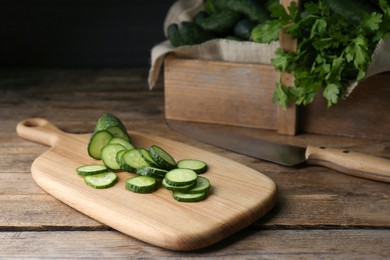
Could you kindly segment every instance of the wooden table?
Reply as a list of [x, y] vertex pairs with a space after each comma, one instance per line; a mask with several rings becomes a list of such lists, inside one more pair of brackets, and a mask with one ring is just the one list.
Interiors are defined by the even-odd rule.
[[[51, 70], [21, 70], [1, 69], [0, 77], [0, 258], [56, 258], [109, 259], [190, 257], [195, 258], [237, 258], [241, 259], [276, 258], [342, 258], [381, 259], [390, 258], [390, 188], [388, 184], [352, 177], [319, 167], [307, 167], [289, 168], [258, 160], [201, 143], [170, 130], [165, 123], [163, 90], [161, 82], [156, 90], [149, 91], [146, 84], [147, 69]], [[20, 139], [14, 130], [18, 121], [31, 117], [43, 117], [54, 123], [64, 131], [74, 133], [87, 133], [92, 131], [96, 120], [103, 112], [112, 112], [124, 121], [127, 128], [176, 140], [217, 153], [255, 169], [270, 177], [279, 186], [279, 198], [276, 207], [266, 216], [248, 228], [211, 247], [191, 252], [178, 252], [161, 249], [115, 231], [65, 205], [43, 191], [31, 178], [30, 169], [33, 160], [49, 148]], [[297, 145], [314, 144], [324, 144], [337, 147], [347, 147], [353, 150], [370, 153], [390, 158], [390, 142], [303, 134], [293, 137], [282, 137], [266, 131], [258, 131], [263, 137]]]

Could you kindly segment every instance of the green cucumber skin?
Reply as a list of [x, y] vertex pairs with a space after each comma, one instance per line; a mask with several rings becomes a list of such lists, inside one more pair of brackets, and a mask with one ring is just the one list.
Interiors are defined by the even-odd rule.
[[170, 24], [167, 29], [167, 38], [168, 38], [170, 42], [173, 47], [178, 47], [184, 45], [184, 42], [182, 38], [181, 37], [178, 26], [177, 24]]
[[116, 161], [120, 167], [121, 170], [126, 170], [125, 167], [126, 167], [123, 160], [122, 161], [122, 156], [126, 151], [127, 150], [123, 150], [119, 152], [118, 152], [115, 159], [116, 159]]
[[127, 163], [126, 162], [123, 157], [124, 153], [121, 158], [121, 162], [120, 164], [122, 169], [125, 171], [132, 173], [136, 173], [137, 169], [131, 166]]
[[182, 21], [178, 26], [178, 28], [182, 42], [181, 44], [184, 45], [193, 45], [202, 43], [211, 39], [215, 37], [209, 31], [205, 30], [200, 26], [192, 22]]
[[[188, 169], [174, 169], [170, 171], [165, 175], [165, 179], [167, 183], [168, 184], [172, 186], [181, 186], [190, 184], [194, 182], [198, 177], [196, 173], [192, 170]], [[178, 177], [179, 179], [181, 174], [182, 176], [185, 172], [189, 178], [187, 179], [178, 180]]]
[[[126, 180], [126, 184], [125, 188], [130, 191], [138, 193], [151, 193], [157, 190], [157, 182], [154, 178], [146, 176], [135, 176], [137, 177], [133, 177]], [[151, 185], [145, 186], [139, 186], [134, 183], [135, 181], [136, 183], [137, 179], [141, 179], [142, 178], [148, 178], [148, 180], [152, 181]]]
[[252, 30], [257, 24], [257, 23], [248, 19], [243, 19], [236, 23], [233, 29], [234, 33], [234, 35], [238, 37], [243, 40], [250, 40]]
[[130, 142], [130, 136], [129, 136], [125, 127], [122, 121], [117, 117], [109, 113], [106, 113], [99, 117], [99, 118], [95, 126], [95, 128], [94, 132], [100, 131], [103, 130], [107, 130], [110, 128], [114, 127], [118, 127], [121, 131], [121, 133], [115, 133], [114, 136], [123, 138], [127, 141]]
[[119, 144], [123, 146], [128, 150], [136, 148], [131, 144], [131, 143], [120, 137], [114, 137], [110, 140], [109, 144]]
[[[94, 164], [92, 165], [85, 165], [81, 166], [76, 169], [77, 174], [81, 176], [86, 176], [98, 174], [103, 173], [108, 171], [108, 168], [104, 165], [98, 165]], [[81, 169], [84, 167], [88, 167], [89, 166], [100, 166], [101, 168], [101, 170], [89, 171]]]
[[106, 130], [113, 134], [114, 137], [123, 139], [128, 142], [130, 142], [130, 138], [127, 132], [126, 133], [126, 129], [122, 129], [121, 127], [117, 126], [113, 126], [106, 129]]
[[162, 187], [168, 190], [173, 191], [187, 192], [189, 190], [195, 187], [196, 185], [196, 181], [190, 184], [181, 186], [173, 186], [167, 183], [165, 177], [162, 182]]
[[[175, 169], [177, 166], [175, 161], [173, 157], [168, 153], [160, 147], [153, 145], [152, 145], [149, 150], [149, 153], [153, 159], [162, 169], [169, 170]], [[162, 158], [159, 154], [158, 150], [160, 150], [168, 156], [172, 161], [173, 162], [169, 162]]]
[[[189, 194], [175, 191], [171, 193], [173, 194], [172, 195], [175, 200], [179, 202], [187, 202], [191, 203], [194, 202], [198, 202], [202, 201], [206, 199], [208, 195], [207, 193]], [[187, 195], [193, 195], [193, 197], [191, 198], [186, 198], [185, 196]]]
[[160, 165], [153, 159], [148, 150], [147, 150], [143, 148], [139, 148], [139, 152], [142, 158], [151, 166], [157, 168], [159, 168]]
[[218, 9], [222, 10], [226, 10], [226, 9], [235, 11], [241, 13], [245, 15], [250, 19], [259, 23], [266, 21], [269, 17], [268, 11], [257, 1], [253, 0], [213, 0], [214, 4]]
[[210, 31], [218, 35], [222, 35], [228, 33], [239, 20], [240, 19], [240, 15], [236, 12], [231, 10], [223, 10], [223, 11], [213, 14], [207, 17], [203, 17], [202, 19], [198, 19], [196, 22], [200, 27], [207, 31]]
[[364, 15], [369, 14], [375, 11], [375, 10], [372, 5], [371, 5], [366, 1], [362, 0], [346, 1], [348, 0], [341, 1], [343, 0], [324, 0], [325, 3], [328, 4], [329, 8], [335, 13], [340, 16], [345, 18], [351, 22], [351, 23], [355, 23], [359, 24], [362, 22]]
[[162, 179], [164, 178], [167, 171], [165, 170], [152, 167], [141, 167], [136, 170], [136, 172], [138, 175], [145, 176], [153, 177], [158, 179]]
[[202, 43], [216, 37], [209, 31], [205, 30], [199, 25], [192, 22], [184, 21], [177, 24], [170, 24], [167, 29], [167, 37], [173, 47], [178, 47], [186, 45], [193, 45]]
[[[95, 159], [100, 160], [101, 158], [101, 151], [103, 147], [107, 145], [109, 141], [113, 138], [113, 135], [109, 132], [105, 130], [101, 130], [101, 131], [94, 132], [91, 137], [88, 144], [88, 148], [87, 148], [89, 156]], [[103, 137], [105, 137], [101, 140], [98, 140]]]
[[211, 186], [210, 182], [207, 178], [200, 176], [198, 176], [196, 184], [192, 189], [190, 189], [184, 193], [192, 194], [205, 193], [207, 194], [209, 191]]

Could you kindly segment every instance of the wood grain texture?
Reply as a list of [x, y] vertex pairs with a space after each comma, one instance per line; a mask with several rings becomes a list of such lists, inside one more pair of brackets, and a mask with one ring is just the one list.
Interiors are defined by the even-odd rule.
[[[278, 106], [278, 114], [277, 112], [278, 118], [278, 126], [277, 130], [279, 134], [294, 135], [297, 133], [298, 125], [298, 118], [297, 120], [298, 113], [298, 109], [295, 103], [290, 102], [285, 110]], [[286, 51], [295, 52], [297, 48], [297, 40], [292, 39], [291, 37], [282, 30], [281, 30], [279, 35], [280, 47]], [[287, 73], [285, 72], [281, 74], [281, 82], [284, 86], [293, 87], [294, 85], [294, 78], [293, 74]], [[299, 0], [281, 0], [280, 2], [285, 8], [288, 12], [288, 7], [290, 6], [291, 2], [295, 2], [299, 5]]]
[[[166, 60], [165, 73], [165, 116], [169, 119], [243, 126], [272, 130], [276, 130], [280, 133], [290, 135], [297, 133], [306, 133], [344, 136], [385, 140], [390, 140], [390, 117], [387, 116], [387, 112], [390, 108], [389, 102], [390, 96], [388, 85], [390, 74], [386, 73], [373, 76], [361, 82], [349, 96], [329, 109], [324, 99], [320, 96], [316, 97], [312, 104], [305, 106], [291, 106], [285, 111], [272, 102], [272, 97], [278, 77], [277, 73], [268, 65], [248, 64], [233, 64], [224, 62], [177, 59], [172, 57]], [[293, 82], [293, 75], [284, 73], [282, 78], [286, 82]], [[266, 75], [270, 76], [265, 82], [258, 79]], [[245, 74], [245, 70], [252, 73]]]
[[336, 134], [346, 136], [386, 140], [390, 140], [390, 118], [387, 111], [390, 109], [390, 90], [388, 85], [390, 80], [390, 73], [383, 73], [371, 77], [361, 82], [349, 96], [330, 108], [328, 108], [325, 100], [321, 97], [317, 97], [313, 103], [300, 109], [299, 128], [299, 132], [315, 133], [327, 135], [332, 135]]
[[[316, 166], [289, 168], [248, 157], [190, 139], [169, 129], [164, 122], [164, 95], [160, 81], [157, 89], [151, 92], [147, 88], [147, 70], [137, 69], [4, 69], [0, 70], [0, 172], [0, 258], [11, 259], [25, 259], [64, 258], [81, 259], [104, 258], [108, 259], [155, 258], [250, 259], [266, 258], [273, 259], [331, 258], [336, 259], [360, 258], [365, 259], [389, 259], [390, 199], [390, 190], [388, 184], [357, 178]], [[180, 253], [159, 248], [115, 231], [90, 231], [111, 229], [105, 225], [92, 219], [61, 202], [45, 192], [32, 179], [30, 168], [33, 160], [46, 151], [48, 147], [20, 139], [15, 131], [16, 124], [23, 119], [37, 116], [46, 118], [53, 122], [63, 131], [78, 134], [91, 132], [99, 115], [106, 111], [119, 114], [128, 129], [164, 137], [215, 153], [250, 167], [266, 175], [278, 185], [279, 195], [277, 204], [267, 215], [246, 229], [214, 245], [199, 251]], [[331, 124], [332, 116], [326, 120], [316, 116], [322, 127], [328, 127], [329, 133], [324, 135], [301, 133], [295, 136], [286, 136], [262, 129], [247, 129], [253, 136], [261, 136], [269, 140], [301, 146], [311, 145], [344, 148], [390, 158], [390, 145], [389, 141], [333, 136], [338, 126]], [[345, 109], [334, 114], [334, 118], [341, 121], [344, 113], [358, 112]], [[371, 118], [375, 118], [377, 112], [366, 108], [364, 112], [371, 113]], [[359, 127], [372, 127], [364, 122]]]
[[317, 147], [309, 145], [306, 150], [306, 157], [308, 164], [324, 166], [334, 170], [355, 176], [389, 183], [390, 181], [390, 160], [374, 156], [367, 154], [349, 151], [348, 149], [340, 149], [321, 147]]
[[277, 113], [276, 105], [272, 103], [272, 97], [275, 83], [277, 79], [278, 75], [274, 70], [272, 65], [254, 64], [248, 64], [244, 65], [237, 63], [182, 59], [172, 57], [165, 59], [165, 69], [164, 73], [165, 87], [165, 112], [166, 118], [171, 119], [192, 121], [214, 123], [255, 127], [267, 129], [277, 129], [277, 123], [275, 119]]
[[124, 172], [117, 173], [119, 180], [115, 186], [108, 189], [100, 190], [92, 189], [75, 173], [75, 169], [79, 166], [97, 162], [88, 156], [87, 145], [91, 134], [78, 135], [65, 133], [43, 118], [31, 118], [20, 122], [17, 126], [17, 134], [27, 140], [50, 146], [51, 149], [39, 156], [33, 163], [31, 168], [33, 179], [45, 190], [54, 197], [98, 221], [124, 233], [155, 245], [174, 250], [192, 250], [208, 246], [221, 240], [248, 226], [266, 214], [276, 204], [277, 190], [275, 183], [267, 177], [256, 171], [238, 163], [234, 162], [212, 153], [177, 142], [171, 140], [135, 132], [129, 132], [134, 146], [148, 148], [153, 144], [162, 147], [167, 151], [177, 160], [189, 158], [195, 158], [207, 162], [209, 168], [206, 176], [212, 184], [212, 190], [210, 196], [204, 201], [197, 203], [183, 203], [177, 202], [173, 199], [170, 191], [161, 188], [151, 194], [138, 194], [129, 192], [124, 188], [126, 179], [135, 175]]
[[188, 252], [178, 252], [161, 249], [124, 235], [114, 231], [103, 231], [83, 232], [79, 231], [69, 232], [4, 232], [0, 232], [0, 248], [2, 257], [19, 259], [23, 258], [36, 259], [167, 259], [207, 259], [210, 255], [210, 259], [386, 259], [390, 257], [390, 250], [388, 246], [388, 240], [390, 236], [389, 230], [282, 230], [244, 230], [235, 237], [231, 237], [223, 244], [217, 244], [213, 250], [209, 248]]

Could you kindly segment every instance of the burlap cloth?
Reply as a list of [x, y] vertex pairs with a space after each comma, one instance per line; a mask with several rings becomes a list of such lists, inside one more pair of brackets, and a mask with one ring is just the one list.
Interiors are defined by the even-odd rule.
[[[280, 47], [279, 42], [274, 42], [270, 44], [263, 44], [246, 41], [237, 41], [222, 39], [214, 39], [201, 44], [178, 47], [176, 48], [172, 47], [169, 41], [165, 41], [152, 48], [151, 55], [151, 67], [149, 71], [148, 82], [150, 89], [153, 89], [159, 76], [166, 55], [173, 53], [179, 57], [206, 60], [224, 61], [242, 63], [250, 63], [271, 64], [271, 60], [274, 56], [275, 50]], [[191, 21], [196, 13], [204, 9], [203, 0], [178, 0], [170, 8], [165, 19], [163, 28], [165, 35], [168, 26], [172, 23], [179, 23], [182, 21]], [[372, 61], [368, 68], [366, 78], [379, 73], [385, 72], [390, 70], [390, 36], [386, 39], [379, 42], [372, 56]], [[359, 83], [355, 81], [350, 83], [348, 90], [348, 95]]]

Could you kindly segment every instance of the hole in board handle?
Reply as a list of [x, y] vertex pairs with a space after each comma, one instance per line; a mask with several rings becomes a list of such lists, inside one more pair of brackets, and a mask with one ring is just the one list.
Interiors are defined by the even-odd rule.
[[42, 126], [48, 123], [47, 122], [47, 121], [43, 119], [37, 118], [33, 118], [35, 119], [29, 119], [23, 122], [23, 126], [28, 127], [37, 127]]

